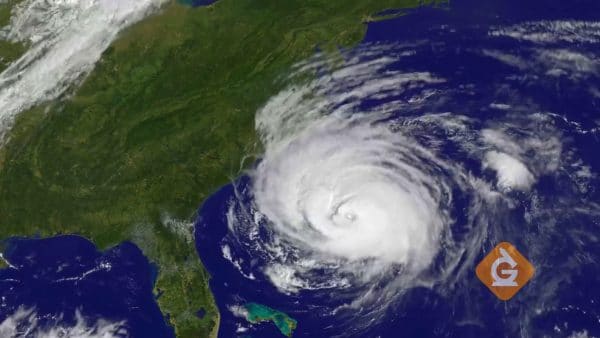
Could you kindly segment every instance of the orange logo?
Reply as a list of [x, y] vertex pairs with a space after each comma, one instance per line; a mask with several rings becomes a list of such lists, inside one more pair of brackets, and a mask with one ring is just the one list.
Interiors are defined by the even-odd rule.
[[508, 300], [514, 296], [533, 276], [535, 272], [535, 268], [514, 246], [507, 242], [501, 242], [476, 266], [476, 275], [500, 300]]

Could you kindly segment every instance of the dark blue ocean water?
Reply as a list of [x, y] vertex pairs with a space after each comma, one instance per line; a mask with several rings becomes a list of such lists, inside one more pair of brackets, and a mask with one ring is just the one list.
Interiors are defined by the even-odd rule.
[[[588, 201], [600, 201], [598, 179], [594, 181], [585, 194], [579, 195], [566, 185], [568, 173], [551, 177], [540, 177], [534, 188], [542, 200], [533, 201], [525, 194], [514, 196], [521, 204], [503, 216], [502, 224], [513, 222], [512, 226], [496, 229], [469, 268], [473, 273], [466, 276], [451, 296], [440, 294], [434, 287], [411, 289], [388, 309], [384, 319], [366, 332], [355, 334], [351, 326], [343, 325], [333, 316], [323, 316], [316, 309], [323, 305], [334, 308], [341, 303], [332, 293], [303, 291], [291, 296], [280, 293], [258, 268], [266, 264], [265, 257], [248, 255], [243, 251], [235, 252], [257, 279], [247, 279], [223, 256], [222, 247], [228, 232], [226, 213], [234, 196], [234, 185], [242, 192], [249, 184], [249, 177], [241, 177], [233, 184], [224, 187], [208, 199], [199, 210], [196, 231], [197, 248], [203, 262], [212, 276], [210, 285], [222, 315], [220, 337], [248, 336], [257, 337], [281, 337], [281, 333], [270, 323], [255, 325], [242, 334], [235, 332], [245, 321], [231, 313], [230, 305], [257, 302], [287, 313], [299, 322], [293, 337], [360, 336], [375, 337], [566, 337], [575, 332], [586, 332], [591, 336], [600, 336], [600, 270], [596, 262], [600, 260], [599, 229], [599, 215], [571, 216], [568, 210], [556, 215], [540, 216], [539, 221], [556, 223], [548, 233], [543, 226], [523, 226], [528, 212], [534, 203], [543, 204], [550, 209], [558, 199], [584, 198]], [[595, 128], [600, 117], [600, 98], [587, 89], [600, 86], [600, 79], [595, 75], [578, 81], [568, 77], [545, 76], [523, 69], [524, 79], [513, 76], [520, 71], [496, 59], [482, 56], [481, 50], [505, 50], [526, 60], [534, 59], [533, 43], [507, 38], [490, 38], [489, 33], [494, 27], [549, 20], [600, 20], [600, 1], [589, 1], [492, 1], [454, 0], [445, 8], [420, 8], [398, 18], [369, 24], [363, 44], [396, 43], [427, 41], [412, 57], [405, 57], [389, 70], [426, 71], [444, 77], [447, 90], [468, 83], [473, 85], [470, 93], [461, 92], [424, 108], [428, 111], [456, 112], [485, 121], [494, 119], [502, 113], [489, 102], [522, 102], [532, 110], [522, 109], [519, 113], [552, 112], [560, 116], [553, 120], [569, 143], [569, 147], [596, 173], [600, 173], [600, 136]], [[509, 302], [498, 301], [477, 279], [474, 272], [476, 265], [498, 241], [510, 241], [537, 267], [535, 278]], [[599, 57], [600, 45], [557, 41], [552, 46], [555, 50], [573, 48]], [[453, 208], [459, 223], [466, 203], [458, 195]], [[485, 177], [478, 162], [470, 165], [465, 158], [464, 163], [470, 171]], [[376, 102], [363, 102], [366, 108]]]
[[166, 323], [158, 307], [153, 292], [153, 286], [157, 270], [134, 244], [126, 242], [100, 253], [90, 241], [79, 236], [60, 236], [46, 239], [27, 239], [15, 238], [8, 241], [4, 256], [13, 267], [0, 270], [0, 323], [16, 312], [19, 307], [34, 309], [38, 319], [38, 327], [56, 326], [55, 317], [64, 316], [59, 325], [70, 327], [76, 324], [75, 313], [78, 309], [83, 317], [92, 324], [99, 319], [115, 322], [126, 321], [125, 327], [132, 337], [174, 337], [173, 331]]
[[180, 0], [181, 3], [194, 7], [197, 7], [206, 6], [216, 2], [218, 0]]

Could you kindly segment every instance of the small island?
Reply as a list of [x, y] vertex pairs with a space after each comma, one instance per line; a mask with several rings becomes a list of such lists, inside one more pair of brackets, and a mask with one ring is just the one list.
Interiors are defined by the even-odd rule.
[[261, 304], [250, 302], [252, 303], [247, 303], [243, 306], [246, 311], [246, 320], [252, 323], [258, 323], [267, 321], [271, 321], [275, 324], [282, 334], [288, 337], [292, 336], [293, 331], [297, 326], [297, 321], [290, 317], [284, 313]]

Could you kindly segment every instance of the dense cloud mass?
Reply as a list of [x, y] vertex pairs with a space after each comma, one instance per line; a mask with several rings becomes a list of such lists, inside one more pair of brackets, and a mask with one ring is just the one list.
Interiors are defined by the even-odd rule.
[[[583, 194], [595, 176], [578, 157], [560, 125], [569, 120], [557, 113], [544, 110], [535, 98], [511, 89], [514, 82], [535, 86], [546, 78], [562, 77], [571, 81], [597, 77], [598, 62], [589, 50], [556, 48], [551, 36], [560, 41], [595, 43], [596, 35], [592, 25], [580, 22], [537, 22], [503, 28], [493, 28], [488, 34], [489, 39], [522, 39], [528, 41], [524, 52], [532, 57], [522, 59], [523, 52], [494, 49], [493, 44], [476, 52], [477, 57], [491, 59], [514, 72], [496, 81], [491, 92], [467, 82], [461, 83], [435, 71], [402, 68], [403, 60], [418, 57], [420, 49], [428, 49], [424, 42], [403, 45], [391, 44], [366, 44], [332, 59], [321, 54], [296, 66], [290, 80], [294, 84], [273, 97], [257, 114], [256, 125], [265, 150], [257, 165], [249, 173], [250, 187], [240, 187], [227, 215], [230, 232], [223, 246], [223, 253], [247, 279], [258, 278], [242, 257], [253, 256], [252, 267], [260, 266], [262, 274], [282, 293], [293, 295], [303, 292], [330, 291], [342, 302], [329, 309], [331, 313], [350, 308], [362, 315], [365, 327], [379, 318], [406, 290], [416, 286], [433, 287], [442, 294], [454, 288], [485, 244], [499, 240], [515, 224], [505, 227], [500, 223], [519, 206], [521, 199], [537, 201], [528, 212], [529, 221], [537, 224], [554, 211], [539, 203], [537, 185], [542, 177], [564, 180], [574, 194]], [[582, 197], [580, 212], [589, 216], [598, 214], [598, 206]], [[566, 209], [576, 201], [563, 199], [557, 203]], [[457, 98], [475, 96], [461, 107]], [[582, 27], [576, 35], [571, 32], [573, 27]], [[546, 224], [548, 232], [557, 230], [550, 224]], [[352, 322], [355, 329], [363, 324]]]
[[117, 36], [122, 29], [156, 11], [165, 0], [27, 0], [17, 6], [11, 18], [10, 24], [0, 30], [0, 39], [25, 43], [28, 47], [28, 51], [0, 74], [0, 144], [6, 141], [6, 134], [18, 113], [38, 103], [57, 98], [91, 71], [103, 52]]

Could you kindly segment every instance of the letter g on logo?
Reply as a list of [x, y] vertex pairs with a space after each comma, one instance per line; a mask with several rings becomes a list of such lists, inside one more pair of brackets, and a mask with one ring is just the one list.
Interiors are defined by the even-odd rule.
[[533, 277], [535, 270], [533, 266], [514, 246], [507, 242], [500, 243], [483, 258], [476, 268], [476, 274], [482, 283], [487, 286], [489, 290], [501, 300], [507, 300], [511, 298]]
[[504, 263], [509, 265], [512, 268], [516, 268], [517, 264], [514, 260], [508, 253], [505, 249], [501, 248], [499, 250], [501, 256], [497, 258], [494, 262], [491, 267], [491, 273], [493, 280], [492, 286], [499, 286], [503, 287], [512, 286], [518, 286], [516, 279], [518, 275], [518, 270], [512, 269], [505, 269], [501, 270], [501, 274], [509, 276], [503, 278], [498, 275], [498, 269], [500, 265]]

